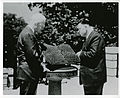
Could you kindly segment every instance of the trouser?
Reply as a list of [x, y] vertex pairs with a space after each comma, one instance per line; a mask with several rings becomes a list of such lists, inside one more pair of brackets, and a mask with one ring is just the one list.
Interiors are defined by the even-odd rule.
[[36, 92], [37, 89], [38, 81], [33, 81], [27, 82], [29, 81], [23, 81], [21, 85], [20, 86], [20, 95], [36, 95], [37, 91]]
[[103, 87], [104, 84], [100, 84], [98, 85], [87, 86], [83, 86], [84, 88], [84, 94], [87, 95], [102, 95]]

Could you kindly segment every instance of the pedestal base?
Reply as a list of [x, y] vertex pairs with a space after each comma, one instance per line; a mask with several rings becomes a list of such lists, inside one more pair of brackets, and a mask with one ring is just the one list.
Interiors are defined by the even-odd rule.
[[61, 80], [57, 81], [49, 80], [49, 81], [48, 94], [51, 95], [61, 95]]

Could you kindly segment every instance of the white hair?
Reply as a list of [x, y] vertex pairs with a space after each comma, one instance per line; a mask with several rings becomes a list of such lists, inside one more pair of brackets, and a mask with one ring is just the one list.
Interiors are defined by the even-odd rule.
[[46, 21], [46, 19], [44, 15], [40, 13], [35, 13], [35, 14], [31, 16], [30, 20], [29, 25], [33, 25], [39, 22], [41, 23]]

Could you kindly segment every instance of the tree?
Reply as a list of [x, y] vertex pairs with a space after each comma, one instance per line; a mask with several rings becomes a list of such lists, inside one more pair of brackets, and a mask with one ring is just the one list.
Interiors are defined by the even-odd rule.
[[37, 7], [39, 8], [41, 13], [42, 13], [46, 16], [47, 20], [46, 27], [43, 34], [42, 33], [40, 40], [42, 37], [43, 41], [44, 41], [49, 44], [60, 44], [64, 42], [67, 43], [73, 47], [73, 48], [77, 53], [78, 49], [79, 51], [78, 46], [80, 49], [84, 40], [76, 34], [76, 26], [79, 22], [81, 18], [88, 18], [92, 25], [94, 25], [99, 32], [101, 33], [104, 38], [106, 42], [106, 46], [111, 44], [115, 44], [115, 46], [118, 46], [118, 3], [116, 2], [109, 3], [105, 2], [105, 3], [100, 2], [96, 3], [64, 3], [52, 2], [44, 3], [34, 2], [36, 3], [32, 3], [28, 4], [29, 9], [33, 12], [33, 8]]
[[4, 55], [3, 62], [4, 62], [3, 67], [12, 67], [16, 66], [16, 62], [17, 58], [16, 57], [16, 45], [18, 37], [18, 36], [21, 31], [26, 25], [26, 24], [23, 18], [21, 17], [17, 18], [15, 14], [7, 13], [9, 14], [5, 13], [3, 15], [3, 44], [4, 42], [3, 47], [3, 57]]

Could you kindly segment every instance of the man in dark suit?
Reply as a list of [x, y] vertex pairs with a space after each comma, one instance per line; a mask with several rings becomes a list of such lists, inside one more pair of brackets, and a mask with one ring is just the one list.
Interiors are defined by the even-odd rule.
[[79, 81], [80, 79], [80, 84], [83, 84], [84, 90], [84, 94], [87, 95], [102, 95], [103, 86], [106, 81], [107, 81], [106, 76], [106, 70], [105, 53], [105, 44], [104, 40], [100, 34], [95, 30], [93, 26], [90, 26], [88, 19], [82, 19], [80, 23], [77, 25], [78, 31], [78, 32], [81, 36], [86, 38], [86, 40], [83, 45], [82, 50], [77, 53], [78, 57], [79, 55], [80, 61], [80, 76]]
[[37, 13], [32, 16], [31, 17], [31, 21], [30, 19], [29, 25], [26, 26], [20, 34], [18, 40], [17, 46], [18, 58], [18, 63], [19, 61], [17, 73], [17, 78], [19, 82], [18, 83], [20, 82], [20, 94], [23, 95], [32, 95], [36, 94], [37, 85], [38, 85], [39, 78], [42, 78], [43, 72], [43, 67], [41, 66], [41, 62], [40, 58], [42, 54], [40, 53], [42, 53], [42, 49], [36, 37], [37, 36], [39, 35], [37, 34], [41, 34], [43, 29], [44, 29], [45, 25], [46, 18], [41, 14], [39, 13]]

